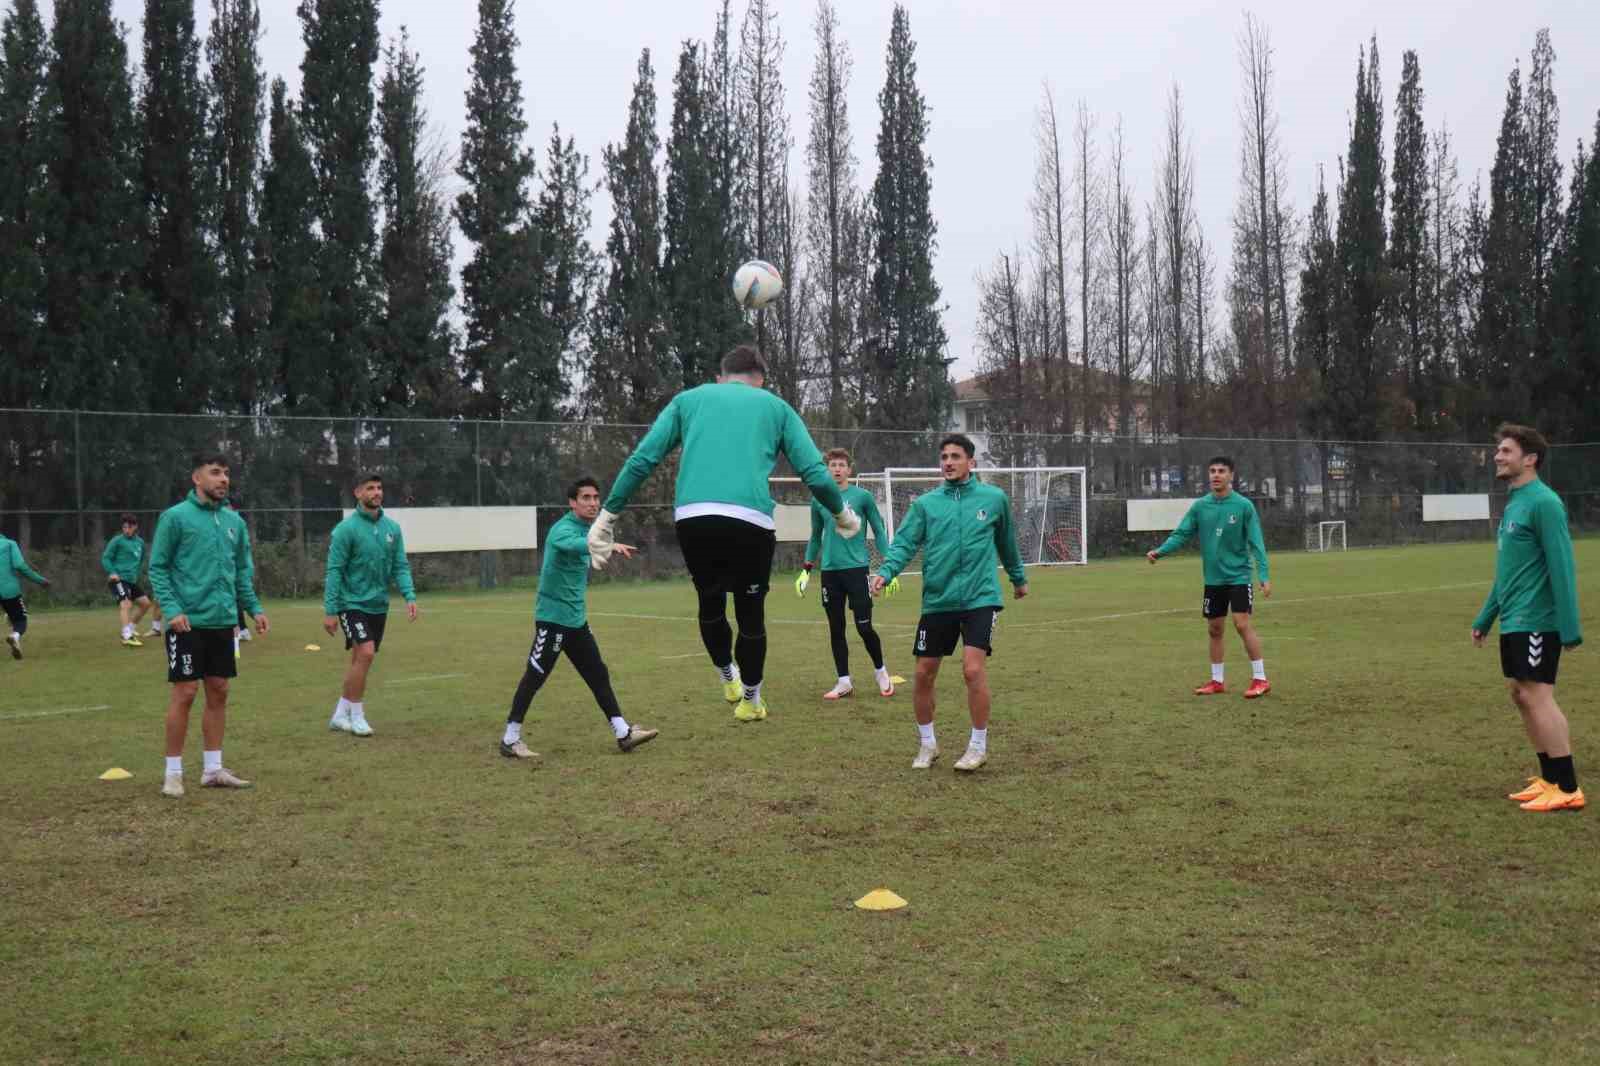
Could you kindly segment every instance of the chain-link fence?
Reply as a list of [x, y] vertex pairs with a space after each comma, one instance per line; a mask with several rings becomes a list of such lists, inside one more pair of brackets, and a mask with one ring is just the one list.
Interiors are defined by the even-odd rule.
[[[100, 550], [123, 511], [139, 515], [147, 539], [160, 512], [188, 492], [191, 454], [220, 449], [232, 459], [233, 499], [251, 527], [263, 589], [274, 595], [308, 594], [320, 586], [322, 546], [347, 505], [356, 472], [381, 473], [389, 506], [539, 506], [541, 533], [565, 508], [565, 486], [581, 474], [609, 481], [644, 431], [642, 426], [560, 423], [125, 414], [67, 411], [0, 410], [0, 528], [36, 558], [98, 593]], [[1272, 548], [1303, 548], [1306, 526], [1321, 520], [1344, 520], [1351, 547], [1490, 537], [1489, 522], [1423, 523], [1422, 497], [1432, 493], [1495, 493], [1491, 444], [1270, 440], [1255, 438], [1099, 438], [977, 434], [985, 466], [1086, 466], [1090, 500], [1088, 548], [1091, 559], [1145, 551], [1151, 536], [1126, 532], [1126, 499], [1197, 496], [1204, 491], [1207, 459], [1223, 453], [1237, 462], [1239, 488], [1258, 503]], [[817, 444], [851, 449], [859, 471], [934, 466], [941, 433], [816, 429]], [[647, 574], [670, 572], [681, 566], [671, 528], [672, 460], [637, 494], [627, 535], [649, 549]], [[1564, 497], [1579, 530], [1600, 522], [1600, 445], [1556, 446], [1543, 475]], [[500, 552], [486, 571], [479, 556], [422, 556], [416, 563], [425, 583], [454, 584], [488, 572], [504, 579], [532, 574], [538, 562], [534, 552]]]

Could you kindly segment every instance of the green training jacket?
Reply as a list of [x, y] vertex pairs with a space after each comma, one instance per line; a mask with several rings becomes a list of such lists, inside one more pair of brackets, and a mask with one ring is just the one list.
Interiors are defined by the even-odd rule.
[[127, 537], [119, 532], [108, 541], [102, 554], [101, 563], [104, 571], [107, 575], [116, 574], [125, 581], [137, 582], [145, 549], [145, 542], [139, 536]]
[[184, 614], [195, 628], [234, 628], [240, 606], [252, 616], [262, 613], [253, 585], [253, 564], [246, 524], [235, 511], [201, 499], [193, 489], [185, 499], [160, 515], [151, 550], [149, 572], [151, 588], [168, 620]]
[[1582, 643], [1573, 551], [1566, 509], [1559, 495], [1538, 478], [1511, 491], [1498, 529], [1495, 583], [1471, 628], [1486, 633], [1498, 617], [1501, 633], [1558, 632], [1563, 646], [1572, 647]]
[[[870, 565], [865, 531], [848, 539], [840, 535], [829, 512], [814, 498], [811, 505], [811, 535], [804, 556], [806, 564], [817, 563], [820, 555], [820, 568], [825, 571], [861, 568]], [[890, 543], [872, 492], [857, 486], [850, 486], [840, 492], [844, 502], [856, 512], [865, 526], [870, 528], [881, 556], [886, 555]]]
[[389, 608], [389, 585], [395, 583], [408, 604], [416, 599], [412, 575], [404, 548], [403, 534], [398, 524], [381, 510], [374, 516], [358, 505], [354, 512], [336, 526], [331, 537], [325, 571], [324, 608], [325, 615], [335, 615], [349, 609], [372, 614], [386, 614]]
[[918, 497], [900, 523], [878, 574], [886, 581], [898, 576], [921, 548], [924, 554], [922, 612], [926, 614], [1004, 606], [996, 568], [1002, 563], [1014, 587], [1028, 583], [1017, 547], [1009, 500], [1005, 492], [970, 476], [962, 482], [949, 482]]
[[727, 514], [773, 528], [774, 503], [767, 483], [781, 451], [819, 502], [834, 515], [845, 506], [820, 453], [800, 417], [783, 399], [763, 389], [736, 382], [704, 385], [679, 393], [667, 405], [623, 466], [603, 507], [611, 513], [620, 513], [639, 486], [673, 449], [683, 445], [675, 491], [675, 505], [679, 519], [707, 514]]
[[19, 544], [0, 534], [0, 599], [14, 599], [21, 595], [21, 585], [19, 575], [41, 585], [46, 584], [46, 579], [31, 568], [25, 560]]
[[1253, 503], [1239, 492], [1232, 491], [1220, 499], [1212, 492], [1194, 501], [1176, 529], [1155, 552], [1160, 558], [1180, 549], [1191, 537], [1198, 537], [1203, 563], [1204, 582], [1208, 586], [1252, 584], [1250, 555], [1254, 555], [1260, 582], [1270, 582], [1268, 559], [1258, 514]]
[[587, 621], [586, 599], [590, 559], [586, 536], [592, 523], [583, 521], [571, 510], [551, 527], [545, 539], [535, 606], [535, 620], [570, 628], [583, 627]]

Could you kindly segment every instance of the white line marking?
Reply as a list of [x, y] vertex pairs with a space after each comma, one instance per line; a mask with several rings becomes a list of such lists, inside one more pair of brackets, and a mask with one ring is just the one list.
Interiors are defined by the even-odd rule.
[[27, 719], [107, 710], [111, 709], [111, 705], [97, 705], [84, 707], [23, 713], [0, 716], [0, 721]]
[[706, 652], [703, 650], [688, 653], [664, 656], [660, 656], [662, 660], [680, 660], [705, 656]]
[[385, 685], [396, 685], [466, 677], [467, 673], [444, 673], [446, 674], [425, 675], [415, 677], [389, 680]]

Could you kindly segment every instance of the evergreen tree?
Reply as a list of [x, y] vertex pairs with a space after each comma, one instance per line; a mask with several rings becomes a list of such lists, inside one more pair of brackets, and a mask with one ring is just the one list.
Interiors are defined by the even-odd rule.
[[126, 407], [142, 404], [146, 308], [140, 289], [144, 228], [139, 194], [137, 132], [124, 36], [111, 11], [111, 0], [55, 0], [51, 54], [44, 109], [49, 121], [47, 202], [42, 257], [47, 277], [44, 322], [49, 357], [36, 403], [60, 407], [80, 406], [86, 396], [104, 396], [109, 404]]
[[1304, 265], [1300, 275], [1298, 313], [1295, 330], [1295, 350], [1299, 363], [1298, 374], [1308, 386], [1300, 392], [1306, 405], [1305, 418], [1316, 434], [1331, 437], [1335, 431], [1335, 414], [1329, 405], [1330, 395], [1323, 385], [1335, 372], [1335, 293], [1338, 283], [1336, 253], [1326, 184], [1319, 168], [1318, 187], [1308, 222], [1308, 234], [1302, 257]]
[[1530, 397], [1526, 376], [1521, 373], [1532, 340], [1527, 271], [1533, 220], [1529, 216], [1529, 157], [1519, 64], [1510, 73], [1495, 158], [1489, 177], [1487, 213], [1479, 244], [1481, 272], [1473, 367], [1477, 395], [1485, 405], [1470, 412], [1467, 429], [1475, 435], [1487, 434], [1504, 412], [1526, 412]]
[[640, 55], [623, 142], [607, 146], [603, 154], [604, 181], [614, 203], [606, 250], [611, 269], [604, 294], [591, 324], [593, 361], [585, 409], [605, 420], [638, 423], [651, 421], [679, 381], [682, 371], [674, 369], [667, 343], [665, 294], [661, 277], [661, 201], [656, 159], [660, 152], [654, 73], [648, 48]]
[[1424, 95], [1420, 82], [1420, 66], [1414, 50], [1404, 52], [1402, 73], [1395, 111], [1396, 124], [1392, 168], [1391, 222], [1388, 266], [1392, 282], [1390, 315], [1416, 427], [1424, 432], [1431, 428], [1431, 413], [1438, 408], [1429, 379], [1427, 333], [1429, 280], [1435, 271], [1430, 252], [1428, 219], [1430, 206], [1428, 138], [1422, 112]]
[[713, 67], [703, 58], [701, 46], [689, 41], [682, 48], [674, 80], [673, 109], [666, 158], [663, 234], [664, 249], [663, 274], [670, 340], [682, 386], [691, 387], [714, 379], [722, 355], [736, 343], [744, 328], [740, 312], [729, 291], [729, 278], [737, 257], [729, 238], [730, 223], [718, 162], [717, 101], [714, 96]]
[[1448, 128], [1442, 127], [1431, 137], [1428, 161], [1426, 234], [1429, 273], [1424, 294], [1426, 312], [1424, 380], [1428, 381], [1433, 407], [1420, 413], [1420, 421], [1439, 437], [1452, 438], [1461, 432], [1458, 414], [1450, 400], [1455, 392], [1466, 328], [1463, 302], [1465, 265], [1462, 210], [1458, 200], [1458, 168]]
[[1570, 440], [1593, 440], [1600, 431], [1600, 115], [1598, 114], [1588, 149], [1579, 141], [1563, 230], [1555, 289], [1558, 317], [1555, 324], [1556, 360], [1562, 371], [1560, 394], [1570, 398], [1570, 416], [1564, 434]]
[[272, 401], [287, 412], [328, 412], [332, 396], [331, 381], [322, 362], [321, 301], [317, 270], [317, 186], [308, 145], [284, 81], [280, 77], [272, 83], [269, 120], [268, 159], [262, 173], [259, 224], [259, 254], [256, 265], [269, 309], [263, 326], [265, 358]]
[[[785, 48], [775, 0], [748, 0], [741, 28], [739, 55], [735, 72], [738, 111], [743, 140], [740, 158], [743, 168], [739, 186], [746, 195], [746, 235], [754, 256], [776, 264], [780, 257], [780, 214], [786, 210], [787, 187], [784, 183], [791, 144], [788, 115], [781, 73]], [[773, 363], [793, 360], [793, 353], [768, 351], [771, 341], [769, 312], [778, 309], [765, 307], [755, 312], [756, 343]]]
[[871, 426], [924, 429], [943, 427], [954, 395], [948, 373], [947, 340], [941, 317], [941, 293], [933, 272], [937, 227], [931, 211], [931, 163], [925, 148], [928, 126], [926, 101], [916, 82], [917, 65], [907, 9], [895, 4], [886, 60], [886, 79], [879, 96], [882, 117], [877, 141], [878, 171], [871, 192], [875, 251], [873, 282], [874, 315], [879, 332], [869, 415]]
[[214, 0], [214, 14], [207, 44], [209, 115], [207, 138], [209, 178], [215, 193], [214, 219], [219, 295], [218, 363], [221, 369], [215, 393], [219, 405], [247, 413], [259, 410], [272, 398], [271, 369], [265, 361], [259, 337], [268, 304], [262, 276], [254, 261], [259, 238], [258, 225], [262, 155], [262, 129], [266, 116], [266, 85], [259, 52], [260, 12], [257, 0]]
[[541, 319], [544, 331], [543, 350], [555, 354], [561, 374], [561, 398], [570, 397], [569, 381], [580, 380], [586, 371], [580, 347], [583, 328], [588, 319], [599, 272], [597, 257], [587, 240], [592, 218], [589, 159], [577, 150], [573, 138], [562, 139], [560, 128], [555, 126], [548, 146], [545, 179], [534, 209], [534, 224], [541, 245]]
[[45, 305], [45, 268], [41, 257], [48, 172], [49, 133], [45, 97], [49, 61], [45, 32], [36, 0], [15, 0], [0, 27], [0, 247], [6, 250], [0, 258], [0, 353], [0, 407], [20, 407], [41, 402], [47, 359], [39, 316]]
[[379, 94], [379, 198], [383, 213], [381, 270], [385, 309], [376, 344], [377, 390], [385, 412], [433, 416], [454, 414], [460, 401], [459, 382], [453, 363], [453, 334], [448, 320], [454, 291], [451, 281], [451, 236], [449, 212], [440, 184], [447, 166], [440, 152], [428, 143], [428, 116], [422, 105], [424, 71], [403, 27], [400, 38], [386, 48], [386, 67]]
[[1557, 391], [1548, 387], [1546, 372], [1552, 352], [1555, 315], [1552, 306], [1552, 291], [1563, 220], [1562, 205], [1562, 164], [1559, 157], [1559, 107], [1553, 83], [1554, 54], [1548, 29], [1540, 29], [1536, 35], [1523, 113], [1525, 126], [1523, 142], [1527, 152], [1525, 193], [1529, 259], [1526, 270], [1530, 365], [1524, 367], [1542, 404], [1558, 399]]
[[837, 12], [831, 0], [818, 0], [814, 27], [817, 51], [809, 88], [811, 128], [807, 144], [808, 196], [805, 226], [810, 272], [818, 288], [818, 324], [814, 344], [826, 373], [828, 426], [845, 425], [845, 383], [856, 346], [849, 316], [850, 290], [859, 286], [846, 247], [850, 212], [856, 210], [856, 164], [849, 121], [847, 99], [853, 62], [847, 42], [841, 37]]
[[378, 313], [375, 211], [369, 181], [377, 157], [372, 127], [375, 104], [373, 80], [380, 49], [377, 0], [300, 0], [297, 10], [305, 43], [299, 113], [317, 177], [320, 242], [318, 261], [323, 341], [317, 350], [331, 378], [331, 413], [346, 417], [366, 413], [374, 397], [372, 344]]
[[462, 275], [466, 332], [463, 361], [475, 413], [488, 418], [522, 417], [549, 418], [554, 414], [563, 389], [558, 366], [547, 362], [541, 340], [539, 257], [534, 230], [530, 226], [530, 185], [537, 174], [533, 154], [521, 145], [526, 134], [521, 83], [514, 63], [518, 42], [510, 0], [479, 0], [477, 33], [472, 47], [473, 77], [466, 96], [468, 116], [456, 169], [466, 186], [454, 205], [457, 224], [474, 249]]
[[216, 269], [208, 243], [216, 207], [205, 152], [206, 96], [199, 72], [199, 42], [195, 29], [194, 0], [146, 0], [143, 20], [144, 90], [139, 104], [142, 195], [146, 226], [143, 284], [153, 315], [146, 383], [148, 409], [191, 413], [203, 410], [213, 401], [216, 324]]

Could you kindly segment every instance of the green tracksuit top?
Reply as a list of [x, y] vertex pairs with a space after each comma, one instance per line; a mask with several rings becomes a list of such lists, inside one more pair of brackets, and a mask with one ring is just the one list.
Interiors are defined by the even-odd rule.
[[[811, 536], [805, 552], [805, 563], [809, 565], [817, 562], [820, 554], [820, 567], [824, 572], [868, 567], [869, 562], [866, 532], [847, 539], [840, 535], [829, 512], [814, 499], [811, 505]], [[889, 542], [879, 510], [871, 492], [858, 486], [850, 486], [840, 492], [844, 502], [854, 510], [875, 538], [880, 555], [887, 555]]]
[[1176, 529], [1155, 552], [1159, 558], [1177, 550], [1193, 537], [1198, 537], [1203, 561], [1204, 582], [1207, 586], [1248, 585], [1252, 583], [1250, 558], [1253, 554], [1261, 583], [1270, 582], [1268, 558], [1258, 515], [1254, 504], [1239, 492], [1231, 491], [1220, 499], [1212, 492], [1194, 501]]
[[1538, 479], [1511, 490], [1498, 530], [1495, 583], [1471, 628], [1486, 634], [1498, 617], [1501, 633], [1558, 632], [1562, 646], [1571, 647], [1582, 644], [1573, 550], [1566, 509], [1557, 493]]
[[727, 514], [772, 529], [774, 508], [768, 482], [780, 451], [831, 515], [843, 509], [841, 496], [801, 418], [784, 400], [767, 390], [735, 382], [703, 385], [677, 394], [660, 414], [622, 468], [603, 507], [612, 514], [620, 513], [636, 490], [675, 447], [683, 446], [674, 493], [678, 519], [711, 514]]
[[1004, 606], [996, 568], [1002, 563], [1014, 587], [1028, 582], [1016, 543], [1009, 498], [1002, 490], [969, 477], [961, 482], [949, 482], [918, 497], [900, 523], [878, 574], [886, 581], [896, 578], [921, 548], [924, 554], [922, 612], [926, 614]]
[[149, 576], [152, 589], [168, 620], [184, 614], [195, 628], [234, 628], [240, 607], [253, 616], [262, 613], [253, 585], [253, 564], [245, 521], [234, 511], [204, 500], [193, 489], [186, 498], [163, 513], [158, 522], [150, 554]]
[[376, 515], [359, 506], [335, 528], [330, 541], [325, 573], [324, 611], [327, 616], [351, 610], [372, 614], [386, 614], [389, 608], [389, 587], [391, 582], [397, 586], [406, 602], [415, 602], [416, 595], [400, 526], [380, 510]]
[[591, 524], [570, 511], [553, 525], [546, 536], [535, 605], [535, 620], [570, 628], [579, 628], [587, 623], [586, 599], [590, 565], [587, 537]]
[[101, 557], [101, 564], [106, 575], [116, 574], [125, 581], [137, 582], [145, 549], [145, 542], [138, 536], [129, 537], [119, 533], [108, 541]]
[[14, 599], [21, 595], [21, 584], [18, 576], [25, 577], [37, 584], [44, 585], [47, 580], [31, 568], [25, 560], [20, 546], [15, 542], [0, 534], [0, 599]]

